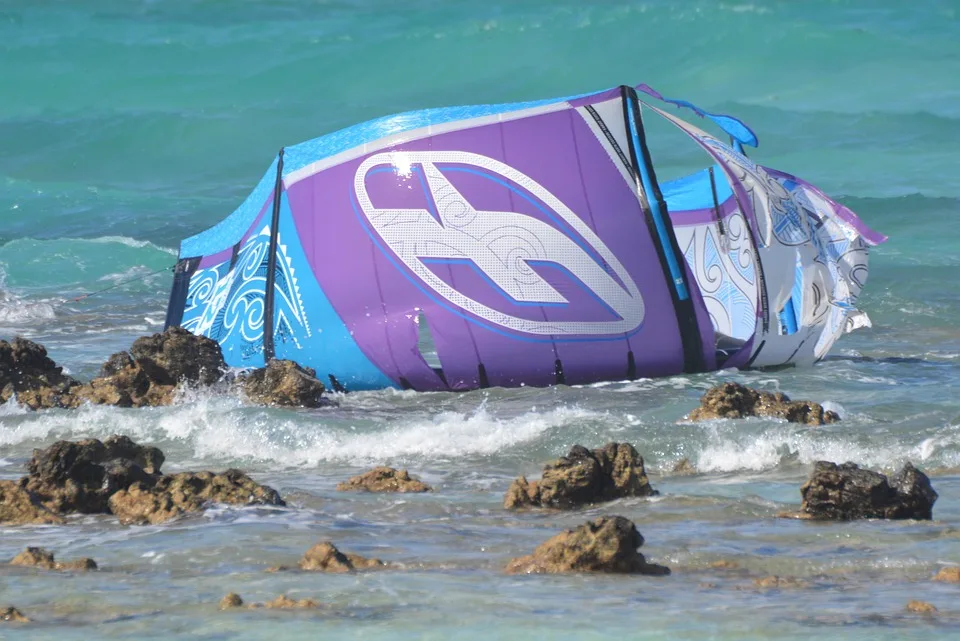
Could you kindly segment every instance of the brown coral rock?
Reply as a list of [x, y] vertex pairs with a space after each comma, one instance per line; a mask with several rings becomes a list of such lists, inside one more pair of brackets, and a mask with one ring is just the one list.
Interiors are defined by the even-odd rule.
[[43, 548], [35, 547], [28, 547], [17, 555], [10, 561], [10, 565], [28, 567], [35, 567], [50, 570], [69, 570], [84, 571], [97, 569], [97, 564], [91, 558], [83, 558], [65, 562], [56, 562], [54, 554]]
[[907, 603], [905, 609], [909, 612], [919, 614], [933, 614], [938, 612], [937, 608], [928, 602], [916, 600], [912, 600]]
[[750, 416], [780, 418], [788, 421], [813, 425], [821, 425], [838, 421], [840, 417], [834, 412], [824, 409], [820, 404], [807, 401], [791, 401], [786, 395], [755, 390], [737, 383], [729, 382], [714, 387], [707, 391], [701, 399], [701, 405], [690, 413], [687, 418], [692, 421], [726, 418], [742, 418]]
[[11, 343], [0, 339], [0, 403], [6, 402], [15, 394], [19, 402], [35, 410], [56, 407], [74, 407], [76, 403], [73, 393], [80, 383], [67, 375], [63, 374], [62, 368], [49, 358], [46, 350], [43, 346], [23, 338], [15, 338]]
[[0, 523], [20, 525], [27, 524], [63, 524], [63, 519], [42, 505], [39, 499], [33, 496], [16, 482], [4, 480], [0, 482]]
[[838, 464], [818, 460], [809, 479], [801, 488], [802, 501], [801, 512], [819, 520], [847, 520], [867, 518], [928, 520], [932, 518], [932, 508], [938, 496], [931, 486], [929, 478], [909, 463], [905, 464], [901, 471], [891, 479], [881, 474], [860, 468], [852, 463]]
[[260, 606], [257, 604], [251, 607], [261, 607], [268, 609], [315, 609], [320, 607], [320, 603], [311, 599], [305, 599], [295, 600], [290, 598], [285, 595], [281, 595], [270, 601], [265, 602]]
[[553, 537], [537, 547], [533, 554], [515, 559], [508, 564], [506, 571], [513, 574], [582, 572], [633, 573], [655, 575], [665, 575], [670, 573], [668, 568], [648, 563], [638, 549], [644, 541], [634, 524], [623, 516], [599, 517], [574, 529], [565, 531]]
[[342, 573], [362, 569], [371, 569], [385, 567], [384, 563], [378, 559], [370, 559], [354, 554], [345, 554], [340, 551], [330, 542], [321, 542], [310, 548], [299, 562], [299, 567], [304, 570], [311, 571], [319, 571], [335, 573]]
[[264, 368], [258, 368], [246, 374], [240, 379], [245, 393], [251, 401], [264, 405], [314, 408], [337, 405], [336, 403], [324, 397], [325, 388], [323, 384], [316, 376], [316, 371], [308, 367], [303, 367], [292, 361], [271, 359]]
[[224, 610], [241, 607], [243, 604], [243, 600], [238, 594], [231, 592], [224, 596], [219, 603], [219, 609]]
[[935, 581], [955, 583], [960, 583], [960, 566], [948, 566], [940, 569], [933, 579]]
[[592, 451], [576, 444], [565, 457], [545, 466], [540, 480], [531, 482], [522, 476], [516, 479], [505, 494], [504, 507], [508, 509], [524, 507], [546, 507], [569, 509], [577, 506], [628, 497], [644, 497], [656, 495], [657, 491], [651, 487], [644, 466], [643, 459], [632, 445], [625, 443], [609, 443], [603, 447]]
[[159, 477], [152, 486], [137, 483], [112, 495], [109, 501], [111, 511], [118, 516], [121, 522], [126, 524], [161, 523], [177, 517], [185, 513], [200, 511], [208, 503], [218, 503], [240, 505], [273, 505], [282, 506], [286, 504], [274, 489], [257, 483], [239, 469], [229, 469], [223, 473], [203, 472], [187, 472]]
[[421, 481], [412, 478], [406, 470], [397, 470], [390, 467], [380, 466], [363, 474], [352, 477], [348, 481], [339, 483], [336, 488], [339, 491], [397, 492], [402, 493], [420, 493], [432, 491], [431, 487]]
[[19, 623], [25, 623], [30, 622], [30, 619], [23, 615], [19, 610], [14, 607], [0, 607], [0, 621]]

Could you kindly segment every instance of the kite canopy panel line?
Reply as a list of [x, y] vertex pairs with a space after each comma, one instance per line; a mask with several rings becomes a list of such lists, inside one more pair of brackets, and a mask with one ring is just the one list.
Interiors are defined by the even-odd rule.
[[[864, 226], [854, 213], [798, 177], [755, 164], [742, 150], [758, 143], [752, 130], [736, 118], [704, 111], [687, 101], [668, 99], [646, 85], [525, 103], [431, 109], [383, 117], [283, 149], [251, 194], [227, 219], [181, 243], [165, 324], [217, 339], [229, 366], [258, 368], [271, 358], [289, 359], [312, 368], [337, 389], [467, 390], [492, 386], [579, 384], [710, 371], [722, 368], [810, 364], [822, 358], [842, 333], [870, 323], [854, 305], [867, 276], [868, 247], [886, 239]], [[703, 170], [661, 183], [647, 137], [650, 119], [657, 119], [703, 157]], [[715, 137], [671, 112], [694, 115], [722, 131]]]

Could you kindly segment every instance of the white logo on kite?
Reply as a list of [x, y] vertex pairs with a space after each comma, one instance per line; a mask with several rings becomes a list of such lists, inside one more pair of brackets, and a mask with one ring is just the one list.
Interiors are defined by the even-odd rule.
[[[594, 232], [553, 194], [531, 178], [502, 162], [474, 153], [450, 151], [427, 152], [387, 152], [374, 155], [360, 165], [355, 175], [355, 189], [359, 204], [371, 227], [407, 267], [448, 302], [490, 323], [515, 331], [541, 336], [604, 335], [633, 332], [644, 319], [644, 304], [637, 285], [620, 262]], [[484, 305], [444, 282], [426, 264], [431, 260], [469, 261], [509, 298], [520, 304], [562, 305], [569, 302], [529, 265], [549, 263], [567, 271], [619, 318], [600, 321], [542, 321], [514, 316]], [[616, 279], [578, 243], [556, 228], [535, 218], [515, 212], [477, 210], [451, 183], [435, 164], [448, 164], [463, 168], [473, 168], [514, 183], [539, 199], [591, 246], [592, 251], [616, 274]], [[387, 165], [402, 175], [409, 175], [413, 166], [420, 166], [436, 208], [436, 216], [426, 209], [375, 208], [365, 186], [369, 171]]]

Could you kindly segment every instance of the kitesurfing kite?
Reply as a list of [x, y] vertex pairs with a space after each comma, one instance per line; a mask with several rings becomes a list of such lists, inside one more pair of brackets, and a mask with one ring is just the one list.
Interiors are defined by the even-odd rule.
[[[534, 102], [425, 110], [379, 118], [282, 150], [251, 195], [223, 222], [181, 243], [166, 322], [218, 340], [229, 366], [260, 367], [270, 358], [289, 359], [313, 368], [337, 389], [465, 390], [495, 386], [578, 384], [710, 371], [720, 368], [810, 364], [822, 358], [842, 333], [870, 323], [854, 305], [867, 277], [868, 247], [886, 239], [866, 227], [852, 212], [800, 178], [753, 163], [742, 147], [758, 145], [756, 135], [737, 118], [705, 112], [689, 102], [666, 99], [647, 85]], [[705, 169], [674, 180], [657, 181], [657, 159], [651, 156], [644, 123], [663, 118], [703, 157]], [[723, 130], [727, 143], [673, 114], [683, 108]]]

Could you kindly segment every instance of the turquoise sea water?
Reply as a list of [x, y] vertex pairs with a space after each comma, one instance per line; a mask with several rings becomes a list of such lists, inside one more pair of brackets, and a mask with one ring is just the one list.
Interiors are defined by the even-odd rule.
[[[939, 566], [960, 562], [960, 87], [960, 6], [950, 0], [759, 2], [578, 2], [279, 1], [13, 2], [0, 3], [0, 337], [30, 336], [77, 377], [91, 377], [107, 356], [163, 325], [171, 266], [179, 240], [217, 223], [247, 195], [280, 148], [366, 119], [415, 108], [538, 99], [639, 82], [748, 121], [761, 138], [756, 160], [811, 180], [891, 239], [871, 252], [871, 274], [861, 302], [875, 326], [842, 338], [827, 361], [807, 370], [726, 373], [578, 388], [495, 390], [458, 395], [384, 392], [343, 396], [341, 409], [319, 413], [253, 409], [228, 394], [189, 394], [175, 407], [140, 411], [104, 408], [28, 413], [10, 405], [0, 408], [0, 475], [17, 477], [32, 448], [60, 439], [126, 433], [164, 448], [170, 470], [241, 466], [281, 490], [294, 507], [286, 510], [220, 510], [162, 527], [130, 528], [88, 517], [59, 528], [3, 529], [0, 559], [38, 543], [64, 556], [93, 555], [104, 571], [69, 577], [0, 568], [0, 605], [14, 604], [37, 620], [31, 638], [465, 638], [805, 639], [823, 635], [856, 639], [953, 638], [960, 633], [956, 587], [928, 581]], [[813, 460], [849, 460], [887, 472], [909, 459], [929, 472], [940, 495], [932, 523], [809, 524], [775, 519], [774, 514], [799, 502], [798, 490]], [[653, 501], [625, 501], [571, 514], [508, 514], [499, 508], [507, 484], [578, 443], [594, 447], [613, 439], [633, 442], [644, 455], [662, 496]], [[675, 569], [671, 578], [504, 577], [501, 567], [557, 531], [603, 513], [620, 513], [638, 522], [648, 556]], [[830, 404], [845, 417], [838, 425], [816, 429], [763, 420], [676, 425], [707, 386], [728, 378]], [[350, 576], [264, 574], [266, 566], [292, 562], [320, 539], [407, 566], [403, 571]], [[332, 490], [337, 481], [374, 464], [404, 465], [438, 487], [428, 497], [342, 496]], [[256, 602], [284, 592], [329, 604], [321, 613], [218, 613], [215, 602], [231, 589]], [[751, 581], [771, 573], [805, 580], [806, 588], [760, 591]], [[942, 611], [934, 618], [906, 614], [904, 604], [913, 597], [930, 601]], [[676, 477], [669, 470], [685, 456], [700, 470], [696, 476]], [[127, 284], [77, 302], [74, 297], [118, 283]], [[721, 558], [739, 563], [738, 570], [710, 569]]]

